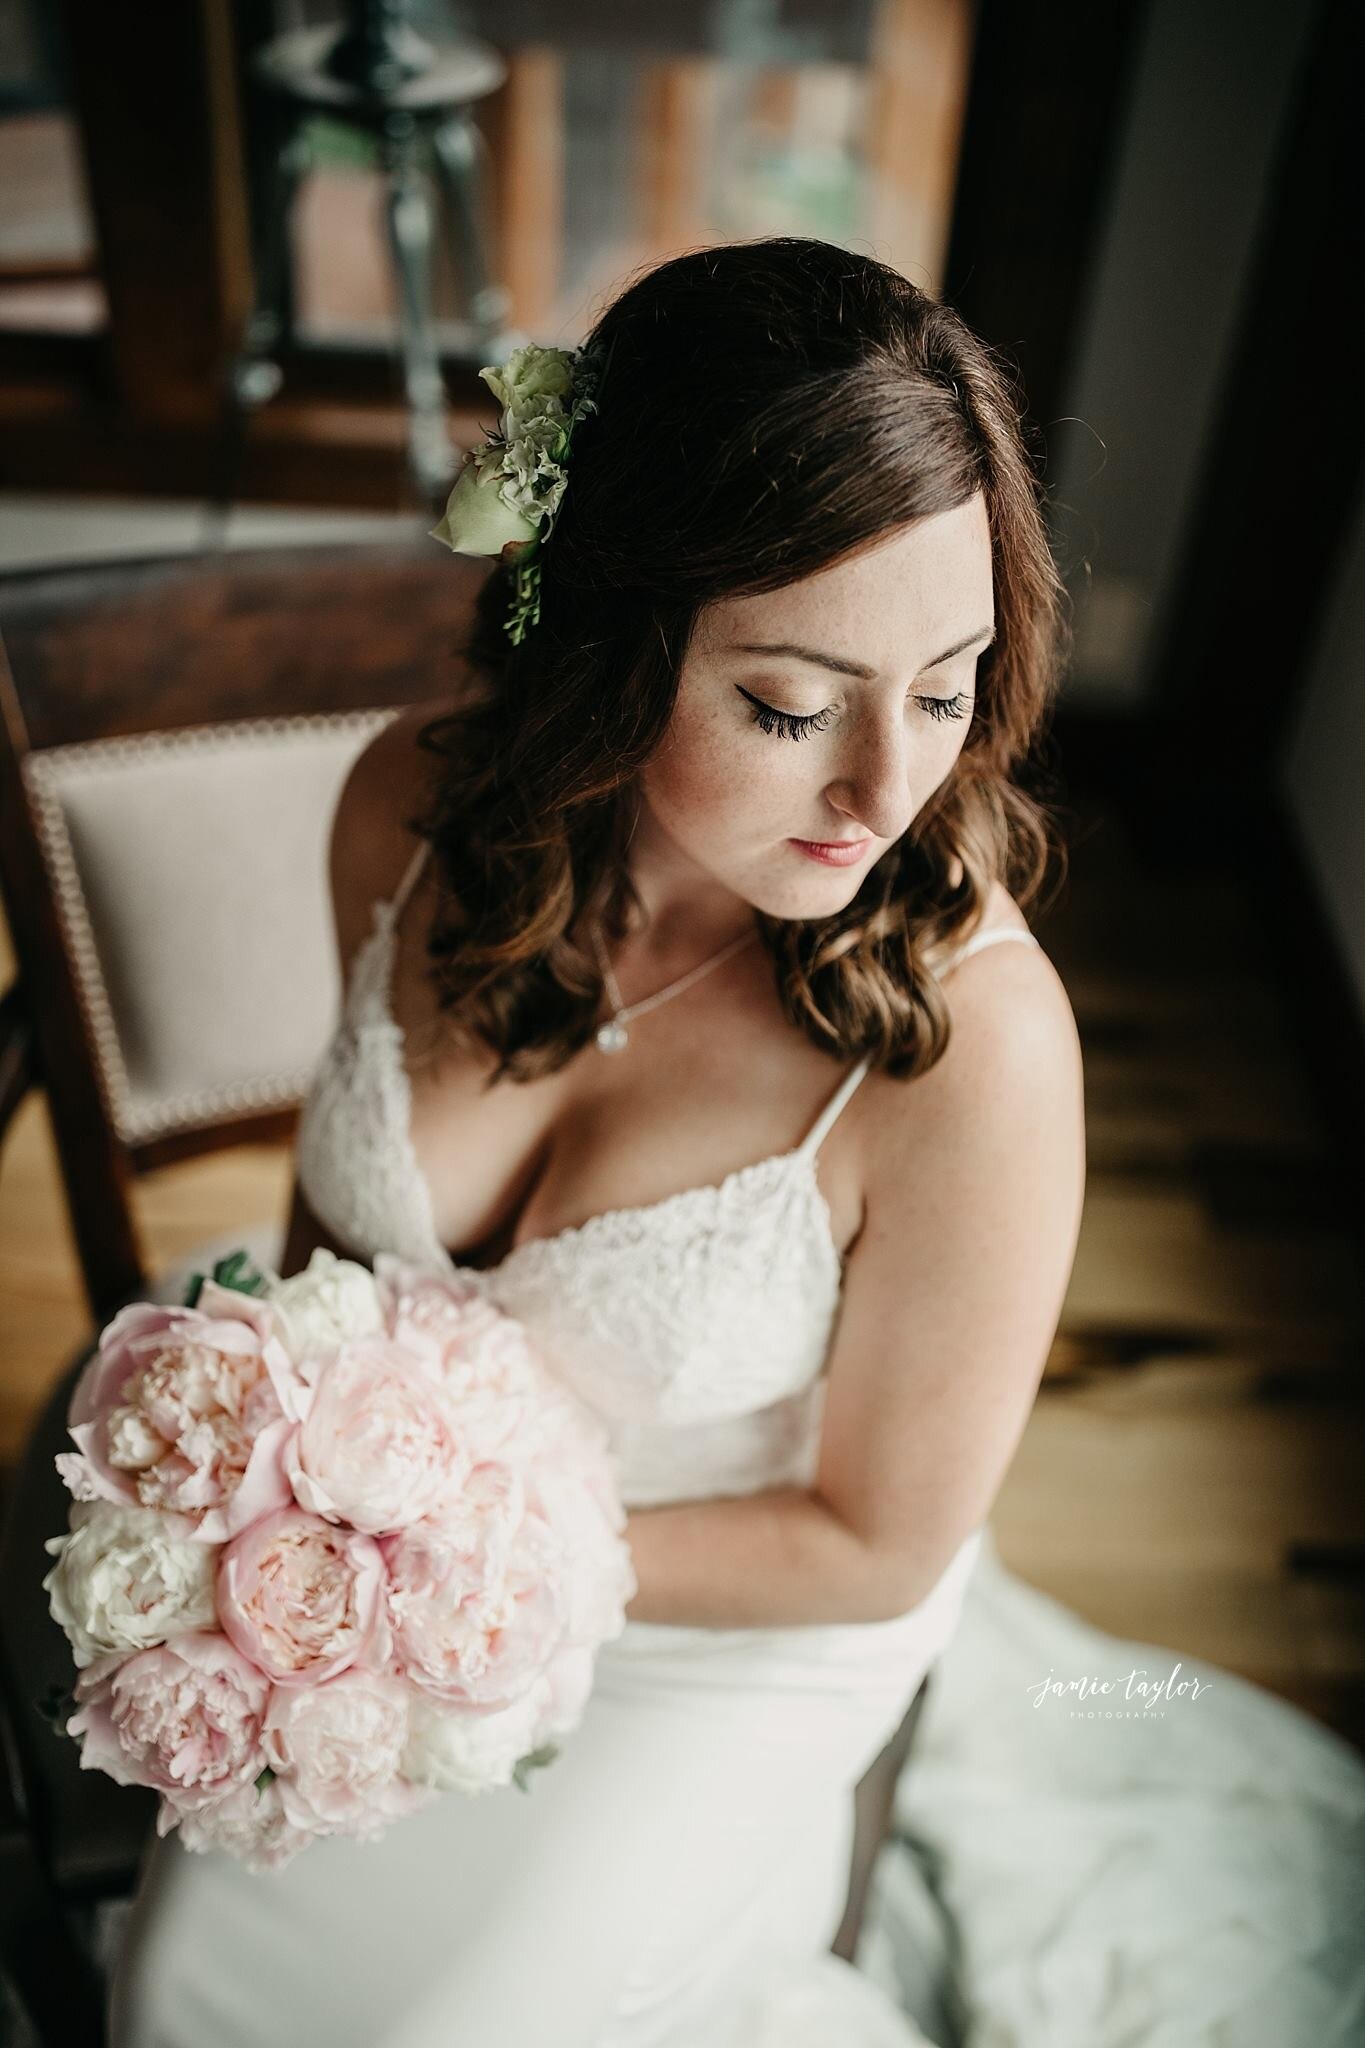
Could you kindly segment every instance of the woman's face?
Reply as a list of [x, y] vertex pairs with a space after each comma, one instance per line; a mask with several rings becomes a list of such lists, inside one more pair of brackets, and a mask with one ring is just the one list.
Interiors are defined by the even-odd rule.
[[[992, 556], [985, 498], [979, 491], [960, 508], [924, 519], [868, 552], [774, 592], [719, 601], [702, 611], [686, 655], [671, 723], [639, 778], [644, 801], [637, 831], [638, 852], [681, 886], [722, 887], [773, 917], [821, 917], [850, 902], [870, 867], [902, 834], [951, 771], [970, 729], [977, 657], [994, 636]], [[836, 866], [811, 855], [796, 842], [859, 842], [853, 862]]]

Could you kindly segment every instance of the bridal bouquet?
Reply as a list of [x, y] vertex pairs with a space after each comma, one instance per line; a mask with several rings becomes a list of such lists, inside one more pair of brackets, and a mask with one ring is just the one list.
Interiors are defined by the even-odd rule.
[[463, 1282], [380, 1255], [373, 1271], [317, 1250], [306, 1272], [285, 1280], [254, 1272], [240, 1253], [194, 1280], [186, 1306], [133, 1303], [111, 1320], [74, 1391], [67, 1424], [76, 1447], [55, 1460], [73, 1499], [67, 1532], [44, 1546], [57, 1560], [42, 1583], [79, 1671], [55, 1724], [81, 1743], [81, 1765], [159, 1793], [158, 1835], [178, 1826], [187, 1849], [225, 1848], [255, 1870], [282, 1865], [319, 1834], [371, 1840], [448, 1789], [476, 1793], [527, 1779], [582, 1717], [599, 1645], [620, 1633], [636, 1586], [605, 1428], [538, 1360], [522, 1325]]

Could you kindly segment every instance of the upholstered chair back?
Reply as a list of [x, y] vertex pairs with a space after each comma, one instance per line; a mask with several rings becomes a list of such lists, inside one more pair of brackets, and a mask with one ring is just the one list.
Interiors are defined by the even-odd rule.
[[213, 1146], [287, 1136], [336, 1014], [339, 991], [327, 883], [327, 849], [336, 795], [358, 750], [405, 703], [457, 692], [463, 672], [456, 651], [485, 565], [452, 556], [424, 537], [396, 544], [258, 551], [32, 573], [0, 581], [0, 880], [19, 976], [4, 1000], [3, 1115], [30, 1085], [45, 1088], [91, 1309], [99, 1317], [149, 1285], [129, 1202], [136, 1173]]

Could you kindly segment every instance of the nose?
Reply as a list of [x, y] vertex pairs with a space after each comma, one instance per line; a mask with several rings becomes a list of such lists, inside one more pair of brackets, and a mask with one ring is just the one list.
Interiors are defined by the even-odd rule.
[[825, 786], [831, 804], [880, 840], [897, 839], [906, 829], [915, 810], [911, 790], [909, 744], [903, 721], [893, 718], [866, 717], [859, 722], [859, 730], [849, 737], [847, 753], [841, 765], [844, 772]]

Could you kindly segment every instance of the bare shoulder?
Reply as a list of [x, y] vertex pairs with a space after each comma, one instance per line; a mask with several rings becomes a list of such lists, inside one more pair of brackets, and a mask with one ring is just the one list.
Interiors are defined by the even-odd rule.
[[[882, 1583], [867, 1612], [891, 1615], [915, 1606], [929, 1593], [967, 1538], [988, 1517], [1034, 1401], [1069, 1286], [1084, 1202], [1085, 1145], [1079, 1044], [1066, 991], [1041, 945], [997, 944], [978, 949], [951, 973], [950, 1040], [935, 1066], [910, 1081], [869, 1074], [876, 1092], [862, 1118], [865, 1214], [846, 1266], [839, 1325], [830, 1364], [815, 1490], [858, 1536]], [[992, 905], [981, 929], [1015, 920]]]
[[[892, 1190], [905, 1184], [907, 1157], [925, 1162], [978, 1145], [989, 1155], [999, 1146], [1030, 1146], [1046, 1131], [1052, 1154], [1074, 1171], [1084, 1147], [1084, 1082], [1079, 1031], [1066, 987], [1041, 944], [996, 943], [979, 949], [947, 971], [943, 984], [950, 1011], [949, 1046], [931, 1069], [910, 1082], [875, 1075], [875, 1109], [867, 1114], [866, 1192], [869, 1203], [897, 1199]], [[1027, 920], [1003, 886], [996, 884], [977, 930], [1029, 929]]]
[[1027, 919], [1002, 882], [996, 880], [991, 883], [978, 931], [1010, 928], [1026, 931], [1030, 929]]
[[425, 725], [451, 707], [444, 699], [420, 701], [398, 713], [359, 751], [343, 782], [332, 818], [329, 847], [329, 876], [339, 959], [347, 964], [370, 924], [375, 901], [393, 895], [413, 854], [415, 840], [407, 821], [422, 802], [433, 767], [432, 757], [417, 745], [418, 735]]

